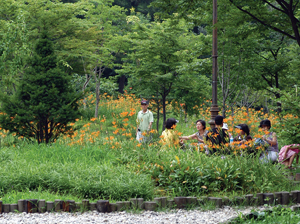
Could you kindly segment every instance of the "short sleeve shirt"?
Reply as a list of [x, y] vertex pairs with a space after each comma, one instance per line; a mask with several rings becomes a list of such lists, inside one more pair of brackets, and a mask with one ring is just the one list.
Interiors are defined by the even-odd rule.
[[[206, 129], [204, 133], [202, 137], [199, 132], [196, 132], [195, 134], [199, 139], [204, 140], [204, 137], [205, 139], [208, 133], [208, 132]], [[204, 144], [202, 142], [198, 141], [198, 144]]]
[[162, 142], [167, 144], [169, 147], [177, 143], [176, 142], [176, 141], [178, 138], [175, 133], [173, 129], [165, 129], [162, 133]]
[[139, 128], [142, 132], [145, 131], [147, 131], [149, 126], [149, 123], [154, 121], [153, 117], [153, 113], [152, 112], [148, 110], [144, 113], [143, 112], [142, 110], [138, 112], [137, 119], [138, 124]]

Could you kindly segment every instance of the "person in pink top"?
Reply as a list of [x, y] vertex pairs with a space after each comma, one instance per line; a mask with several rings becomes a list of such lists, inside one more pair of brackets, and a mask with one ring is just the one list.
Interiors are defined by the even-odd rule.
[[295, 157], [297, 157], [296, 162], [298, 165], [299, 159], [300, 145], [298, 144], [294, 144], [290, 145], [287, 145], [281, 148], [279, 155], [278, 162], [284, 164], [288, 169], [292, 169], [292, 164]]

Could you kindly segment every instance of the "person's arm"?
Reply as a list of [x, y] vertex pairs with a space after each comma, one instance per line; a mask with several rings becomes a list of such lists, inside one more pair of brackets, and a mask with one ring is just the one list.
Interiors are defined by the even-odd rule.
[[153, 122], [149, 122], [149, 125], [147, 131], [149, 132], [151, 130]]
[[269, 140], [265, 138], [267, 137], [263, 136], [263, 140], [267, 142], [268, 144], [272, 146], [277, 144], [277, 138], [276, 133], [273, 133], [272, 136], [272, 140]]
[[136, 124], [137, 122], [136, 135], [138, 132], [140, 120], [139, 119], [139, 114], [137, 115]]
[[296, 144], [291, 146], [290, 145], [289, 149], [299, 149], [300, 148], [299, 144]]
[[189, 136], [180, 136], [179, 139], [185, 140], [196, 139], [197, 138], [196, 134], [193, 134]]
[[153, 114], [150, 110], [149, 114], [150, 112], [149, 125], [147, 131], [147, 132], [151, 131], [152, 125], [154, 121]]
[[287, 153], [290, 149], [290, 147], [287, 147], [284, 153], [283, 158], [283, 159], [286, 158]]

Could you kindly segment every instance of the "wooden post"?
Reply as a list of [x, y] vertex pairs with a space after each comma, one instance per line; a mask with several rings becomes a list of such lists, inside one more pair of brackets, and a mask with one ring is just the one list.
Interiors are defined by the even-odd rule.
[[186, 197], [176, 197], [174, 198], [175, 204], [176, 204], [178, 209], [184, 209], [186, 206]]
[[54, 208], [54, 202], [50, 201], [47, 201], [46, 204], [47, 212], [52, 212]]
[[38, 205], [38, 212], [41, 213], [45, 213], [46, 209], [46, 203], [44, 199], [40, 199], [42, 200], [39, 200]]
[[98, 200], [97, 203], [97, 208], [98, 212], [105, 213], [109, 211], [109, 201], [107, 200]]

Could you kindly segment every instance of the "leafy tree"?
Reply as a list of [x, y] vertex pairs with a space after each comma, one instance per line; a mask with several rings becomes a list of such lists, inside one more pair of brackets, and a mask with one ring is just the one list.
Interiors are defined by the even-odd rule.
[[13, 1], [0, 1], [1, 6], [0, 13], [0, 84], [2, 91], [12, 95], [16, 90], [17, 85], [20, 78], [26, 65], [25, 60], [30, 54], [32, 45], [31, 44], [29, 36], [29, 31], [26, 22], [26, 13], [22, 12], [20, 8], [20, 3]]
[[299, 140], [300, 134], [299, 130], [300, 128], [300, 97], [298, 92], [299, 86], [299, 80], [293, 87], [287, 90], [281, 90], [274, 88], [270, 89], [274, 92], [278, 92], [281, 95], [280, 102], [282, 105], [283, 110], [281, 114], [281, 122], [275, 125], [279, 126], [281, 130], [278, 139], [286, 145], [289, 144], [299, 144]]
[[115, 64], [117, 54], [119, 53], [119, 42], [120, 24], [125, 23], [125, 15], [122, 8], [116, 5], [112, 6], [112, 1], [108, 0], [103, 1], [97, 0], [91, 2], [87, 9], [86, 18], [83, 22], [86, 28], [84, 32], [78, 35], [80, 41], [77, 43], [78, 47], [73, 51], [74, 55], [78, 57], [83, 66], [84, 73], [86, 78], [83, 87], [83, 91], [91, 80], [94, 79], [94, 87], [96, 99], [94, 116], [98, 118], [99, 108], [101, 83], [105, 70], [109, 68], [113, 68]]
[[36, 45], [32, 57], [27, 60], [28, 67], [25, 71], [24, 75], [15, 94], [11, 96], [3, 95], [1, 97], [3, 112], [0, 117], [0, 121], [1, 127], [19, 136], [29, 138], [35, 138], [38, 143], [49, 143], [55, 141], [61, 134], [66, 133], [72, 134], [72, 127], [68, 124], [80, 116], [78, 109], [78, 100], [82, 97], [71, 88], [70, 77], [64, 72], [58, 64], [57, 58], [54, 54], [52, 43], [49, 39], [46, 31], [42, 31], [41, 36]]
[[[122, 70], [118, 70], [122, 74], [128, 74], [131, 78], [130, 85], [137, 91], [142, 94], [159, 96], [162, 110], [163, 110], [163, 121], [166, 122], [166, 108], [168, 96], [174, 94], [176, 90], [181, 88], [188, 89], [191, 83], [197, 81], [204, 86], [208, 86], [208, 78], [200, 73], [202, 64], [206, 61], [198, 58], [204, 50], [202, 48], [204, 45], [205, 39], [203, 35], [198, 36], [188, 31], [188, 24], [183, 20], [174, 19], [174, 20], [169, 19], [162, 22], [143, 23], [136, 16], [132, 16], [127, 20], [133, 22], [133, 32], [126, 37], [126, 40], [131, 42], [132, 46]], [[198, 97], [201, 96], [206, 88], [198, 88]]]
[[[25, 2], [21, 1], [4, 0], [0, 0], [1, 7], [0, 12], [0, 83], [5, 91], [12, 95], [16, 90], [19, 81], [22, 77], [25, 69], [27, 66], [25, 59], [30, 55], [33, 50], [35, 41], [40, 37], [40, 33], [43, 27], [47, 27], [49, 37], [53, 42], [54, 47], [59, 60], [65, 65], [64, 70], [68, 69], [74, 71], [78, 70], [76, 65], [81, 63], [76, 63], [72, 61], [75, 50], [83, 46], [78, 44], [80, 41], [78, 37], [78, 33], [83, 33], [86, 27], [82, 24], [82, 20], [79, 15], [84, 16], [86, 13], [86, 9], [89, 5], [85, 2], [80, 2], [72, 4], [63, 4], [62, 2], [56, 1], [29, 0]], [[73, 69], [69, 64], [72, 63]]]
[[298, 0], [295, 1], [291, 0], [278, 0], [274, 1], [266, 0], [243, 0], [245, 1], [237, 0], [228, 0], [241, 11], [246, 14], [252, 19], [264, 26], [273, 30], [278, 33], [282, 34], [296, 41], [300, 47], [300, 38], [299, 27], [300, 29], [299, 12], [300, 6]]

